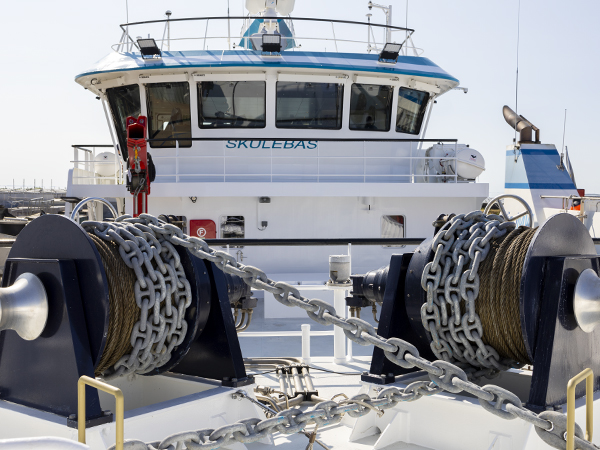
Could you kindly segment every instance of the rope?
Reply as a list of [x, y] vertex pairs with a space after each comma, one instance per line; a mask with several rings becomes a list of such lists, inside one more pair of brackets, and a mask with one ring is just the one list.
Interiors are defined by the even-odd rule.
[[119, 245], [112, 242], [103, 241], [92, 233], [87, 233], [95, 244], [101, 258], [107, 278], [109, 290], [109, 325], [105, 348], [95, 371], [95, 375], [99, 376], [109, 368], [114, 366], [124, 355], [131, 353], [132, 349], [130, 338], [134, 325], [139, 318], [140, 312], [135, 301], [134, 288], [136, 277], [134, 271], [127, 266], [121, 257], [119, 251]]
[[521, 226], [505, 236], [492, 241], [489, 253], [480, 266], [481, 278], [481, 285], [479, 295], [475, 303], [476, 310], [480, 317], [484, 332], [482, 339], [485, 343], [495, 348], [502, 357], [509, 358], [520, 363], [531, 364], [525, 345], [521, 327], [520, 310], [520, 294], [521, 276], [527, 251], [537, 229]]

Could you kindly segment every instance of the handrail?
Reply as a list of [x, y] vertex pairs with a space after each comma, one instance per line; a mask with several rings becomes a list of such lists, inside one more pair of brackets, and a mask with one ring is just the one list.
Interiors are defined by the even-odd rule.
[[83, 147], [87, 147], [106, 148], [114, 148], [114, 146], [112, 145], [73, 145], [70, 147], [75, 148], [79, 148], [83, 149]]
[[420, 245], [427, 238], [334, 238], [332, 239], [322, 238], [320, 239], [206, 239], [207, 244], [215, 246], [224, 246], [228, 245], [235, 246], [345, 246], [349, 244], [366, 246], [371, 245]]
[[85, 390], [86, 385], [87, 385], [112, 395], [115, 397], [116, 404], [115, 408], [116, 420], [116, 450], [123, 450], [124, 446], [124, 397], [122, 391], [115, 387], [103, 382], [84, 375], [78, 381], [78, 442], [86, 444], [86, 429], [85, 425], [86, 415]]
[[[255, 16], [249, 15], [245, 16], [226, 16], [170, 18], [119, 24], [122, 33], [119, 43], [112, 46], [113, 50], [119, 52], [123, 50], [128, 51], [140, 50], [135, 39], [130, 35], [130, 28], [135, 26], [164, 24], [165, 28], [162, 39], [156, 39], [160, 44], [161, 51], [166, 40], [167, 50], [171, 50], [170, 41], [184, 40], [187, 38], [171, 38], [170, 30], [172, 23], [179, 22], [205, 21], [206, 25], [203, 38], [199, 36], [192, 39], [204, 40], [204, 50], [208, 39], [227, 39], [228, 46], [231, 50], [231, 39], [237, 37], [231, 34], [231, 27], [229, 26], [227, 36], [221, 37], [208, 36], [208, 27], [211, 21], [227, 21], [229, 25], [232, 21], [243, 21], [242, 30], [248, 30], [252, 20], [276, 21], [285, 21], [292, 31], [292, 38], [297, 42], [312, 39], [330, 41], [330, 38], [303, 36], [296, 34], [294, 23], [299, 22], [331, 23], [333, 37], [336, 53], [338, 49], [337, 42], [359, 43], [368, 44], [367, 52], [375, 51], [379, 52], [379, 46], [385, 45], [385, 40], [378, 43], [373, 34], [373, 28], [385, 30], [385, 34], [388, 38], [394, 33], [400, 32], [404, 34], [401, 44], [404, 50], [404, 54], [408, 55], [409, 48], [413, 51], [415, 56], [420, 56], [421, 50], [414, 46], [412, 38], [415, 31], [414, 29], [378, 23], [333, 19], [285, 16], [267, 17], [261, 15]], [[355, 41], [351, 39], [340, 39], [336, 36], [335, 25], [347, 25], [362, 26], [367, 28], [369, 37], [367, 41]], [[242, 32], [239, 37], [244, 43], [241, 47], [247, 50], [251, 49], [249, 43], [251, 37], [246, 35]], [[372, 34], [374, 41], [374, 46], [370, 46]], [[165, 40], [167, 29], [169, 32]], [[232, 47], [236, 48], [235, 42]]]
[[306, 141], [308, 140], [322, 142], [415, 142], [458, 143], [458, 139], [418, 139], [370, 138], [317, 138], [313, 139], [285, 137], [272, 138], [266, 137], [234, 137], [230, 139], [223, 137], [204, 137], [200, 138], [188, 137], [174, 137], [166, 139], [147, 139], [148, 143], [159, 142], [186, 141], [226, 141], [230, 140], [237, 141], [273, 141]]
[[123, 32], [126, 32], [126, 27], [131, 26], [160, 23], [168, 23], [187, 21], [212, 20], [251, 20], [255, 19], [288, 20], [324, 22], [358, 25], [371, 26], [394, 30], [409, 32], [412, 34], [416, 31], [410, 28], [400, 27], [390, 25], [365, 22], [342, 20], [334, 19], [312, 18], [302, 17], [280, 16], [273, 18], [258, 16], [252, 16], [224, 16], [202, 17], [186, 18], [172, 19], [174, 18], [156, 20], [135, 22], [122, 24], [120, 26]]
[[575, 393], [576, 387], [581, 381], [586, 380], [586, 428], [585, 439], [591, 443], [593, 431], [593, 407], [594, 379], [593, 372], [590, 368], [586, 368], [568, 382], [567, 389], [567, 419], [566, 450], [574, 450], [575, 414]]

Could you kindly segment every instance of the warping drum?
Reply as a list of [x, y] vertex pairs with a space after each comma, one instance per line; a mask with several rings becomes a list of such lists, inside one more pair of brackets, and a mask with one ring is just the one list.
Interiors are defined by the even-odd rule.
[[[568, 214], [559, 214], [552, 217], [537, 230], [526, 254], [521, 278], [520, 301], [520, 313], [521, 327], [528, 355], [532, 361], [534, 357], [536, 339], [540, 316], [542, 298], [541, 291], [544, 273], [543, 266], [547, 258], [570, 256], [585, 256], [596, 255], [595, 247], [587, 229], [578, 219]], [[406, 278], [406, 311], [413, 329], [418, 336], [422, 345], [429, 347], [429, 338], [423, 326], [421, 318], [421, 307], [426, 301], [426, 292], [421, 285], [421, 275], [426, 264], [433, 260], [434, 253], [431, 247], [433, 239], [425, 242], [418, 247], [411, 260]]]
[[[551, 217], [536, 231], [525, 253], [519, 256], [524, 264], [520, 275], [519, 294], [512, 296], [518, 307], [519, 323], [511, 324], [522, 333], [522, 341], [533, 370], [528, 406], [534, 410], [562, 404], [566, 401], [566, 387], [568, 380], [589, 366], [596, 373], [600, 371], [600, 361], [593, 357], [600, 348], [600, 329], [586, 333], [577, 324], [573, 308], [575, 284], [583, 270], [591, 269], [598, 274], [599, 263], [594, 244], [586, 227], [574, 216], [563, 213]], [[421, 317], [421, 307], [426, 301], [427, 295], [421, 284], [421, 278], [425, 265], [433, 260], [432, 239], [423, 243], [412, 256], [405, 272], [405, 282], [403, 295], [405, 316], [411, 332], [399, 332], [399, 338], [412, 336], [412, 342], [424, 357], [431, 358], [430, 337], [423, 325]], [[581, 385], [576, 392], [578, 397], [585, 394]], [[510, 301], [511, 297], [500, 296], [500, 302]], [[600, 383], [596, 378], [594, 390], [600, 389]], [[484, 323], [483, 336], [485, 343], [486, 327]], [[509, 320], [505, 316], [493, 320]], [[479, 272], [480, 278], [487, 275]]]
[[[98, 250], [86, 231], [78, 224], [63, 216], [55, 215], [44, 215], [28, 224], [19, 235], [9, 254], [7, 268], [20, 260], [64, 260], [73, 261], [76, 271], [77, 283], [82, 304], [92, 361], [96, 368], [105, 347], [109, 323], [109, 289], [106, 275]], [[191, 344], [204, 330], [210, 312], [211, 284], [204, 262], [195, 258], [184, 248], [176, 246], [179, 256], [192, 290], [192, 303], [186, 312], [185, 319], [188, 324], [188, 331], [182, 344], [175, 349], [169, 362], [156, 370], [151, 374], [161, 373], [172, 368], [185, 356]], [[41, 338], [51, 333], [53, 320], [58, 320], [62, 306], [51, 303], [54, 299], [50, 296], [48, 325]], [[16, 279], [16, 274], [6, 273], [3, 282], [3, 287]], [[39, 274], [40, 279], [44, 282], [44, 274]]]

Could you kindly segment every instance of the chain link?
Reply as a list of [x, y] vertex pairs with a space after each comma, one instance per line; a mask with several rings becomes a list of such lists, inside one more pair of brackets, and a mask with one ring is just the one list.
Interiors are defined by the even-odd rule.
[[[443, 292], [448, 279], [456, 289], [457, 277], [467, 280], [464, 285], [466, 314], [458, 317], [455, 312], [444, 322], [439, 307], [448, 303], [445, 295], [431, 295], [432, 303], [425, 303], [425, 308], [430, 305], [433, 320], [427, 320], [430, 332], [438, 332], [438, 341], [445, 351], [442, 356], [455, 355], [455, 346], [450, 349], [451, 343], [466, 354], [468, 348], [461, 339], [464, 351], [452, 337], [448, 340], [450, 319], [454, 321], [454, 332], [469, 342], [469, 335], [479, 349], [468, 356], [478, 362], [489, 362], [485, 369], [477, 371], [462, 369], [444, 358], [431, 363], [420, 356], [416, 347], [400, 338], [386, 339], [378, 335], [374, 327], [366, 322], [339, 317], [332, 306], [322, 300], [305, 298], [291, 285], [271, 280], [259, 269], [241, 264], [226, 253], [211, 249], [203, 240], [186, 236], [176, 227], [161, 222], [151, 215], [143, 214], [135, 219], [125, 216], [118, 218], [115, 224], [122, 224], [125, 229], [151, 230], [160, 243], [162, 239], [175, 245], [184, 245], [196, 256], [214, 263], [222, 270], [241, 275], [245, 282], [255, 289], [263, 289], [275, 294], [275, 299], [286, 306], [301, 306], [313, 320], [325, 325], [335, 325], [344, 329], [348, 338], [362, 345], [373, 345], [383, 350], [389, 360], [404, 368], [418, 367], [428, 373], [432, 382], [420, 381], [410, 384], [404, 389], [393, 386], [382, 390], [376, 398], [358, 396], [348, 400], [322, 402], [306, 412], [294, 408], [281, 411], [274, 417], [263, 420], [248, 419], [215, 430], [207, 429], [194, 432], [178, 433], [158, 443], [145, 444], [140, 441], [127, 441], [124, 448], [128, 450], [199, 449], [210, 450], [222, 447], [232, 442], [254, 442], [278, 431], [285, 434], [295, 433], [314, 423], [320, 426], [338, 423], [344, 413], [362, 416], [374, 410], [380, 412], [402, 402], [408, 402], [446, 390], [454, 393], [467, 392], [475, 396], [486, 410], [505, 419], [519, 418], [533, 425], [541, 438], [553, 448], [566, 448], [566, 414], [548, 411], [537, 414], [525, 408], [515, 394], [495, 385], [477, 386], [468, 377], [494, 377], [503, 366], [494, 350], [489, 347], [484, 352], [479, 344], [482, 334], [477, 326], [464, 327], [463, 322], [467, 317], [467, 325], [472, 325], [476, 316], [474, 305], [478, 264], [486, 257], [490, 240], [514, 228], [514, 224], [502, 223], [503, 218], [475, 211], [469, 214], [457, 216], [445, 225], [435, 238], [436, 249], [445, 252], [428, 265], [422, 280], [423, 288], [430, 294], [439, 294], [443, 274], [445, 274]], [[115, 234], [124, 240], [122, 246], [124, 251], [141, 266], [139, 253], [131, 239], [125, 240], [126, 233]], [[597, 446], [583, 439], [581, 429], [576, 427], [575, 447], [586, 450], [600, 450]], [[447, 255], [456, 248], [457, 262], [452, 278]], [[92, 227], [100, 233], [113, 230], [109, 223]], [[467, 265], [466, 254], [472, 260], [469, 269], [461, 275], [458, 267]], [[473, 300], [467, 294], [474, 291]]]
[[432, 241], [433, 260], [425, 266], [421, 280], [422, 287], [427, 293], [427, 301], [421, 309], [421, 318], [424, 327], [431, 337], [431, 349], [437, 358], [450, 362], [465, 362], [473, 366], [503, 370], [516, 365], [512, 360], [501, 360], [496, 350], [482, 341], [483, 332], [480, 319], [475, 309], [475, 301], [479, 293], [480, 283], [478, 272], [479, 267], [489, 252], [492, 240], [503, 236], [517, 226], [512, 222], [504, 222], [504, 218], [493, 215], [485, 215], [480, 211], [474, 211], [466, 215], [462, 214], [454, 217], [443, 226]]
[[162, 227], [153, 226], [153, 222], [147, 223], [124, 216], [111, 223], [87, 221], [81, 225], [84, 229], [106, 241], [117, 243], [122, 260], [137, 274], [134, 289], [135, 300], [140, 312], [140, 318], [134, 325], [130, 339], [133, 350], [130, 354], [123, 356], [114, 366], [103, 373], [103, 377], [108, 380], [128, 374], [144, 374], [164, 365], [170, 360], [173, 350], [181, 344], [187, 333], [187, 324], [184, 318], [187, 309], [192, 303], [191, 289], [180, 261], [179, 255], [173, 244], [182, 245], [177, 240], [181, 236], [167, 224]]

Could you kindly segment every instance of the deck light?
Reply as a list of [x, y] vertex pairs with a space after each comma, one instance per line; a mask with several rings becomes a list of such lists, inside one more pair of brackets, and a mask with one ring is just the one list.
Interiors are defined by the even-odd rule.
[[380, 62], [391, 62], [396, 63], [402, 46], [402, 44], [392, 43], [386, 43], [383, 50], [380, 54], [379, 59]]
[[281, 34], [263, 34], [262, 39], [262, 51], [270, 53], [280, 53], [282, 47], [281, 38]]
[[150, 38], [138, 38], [137, 42], [143, 59], [161, 59], [161, 52], [156, 43], [154, 39]]

